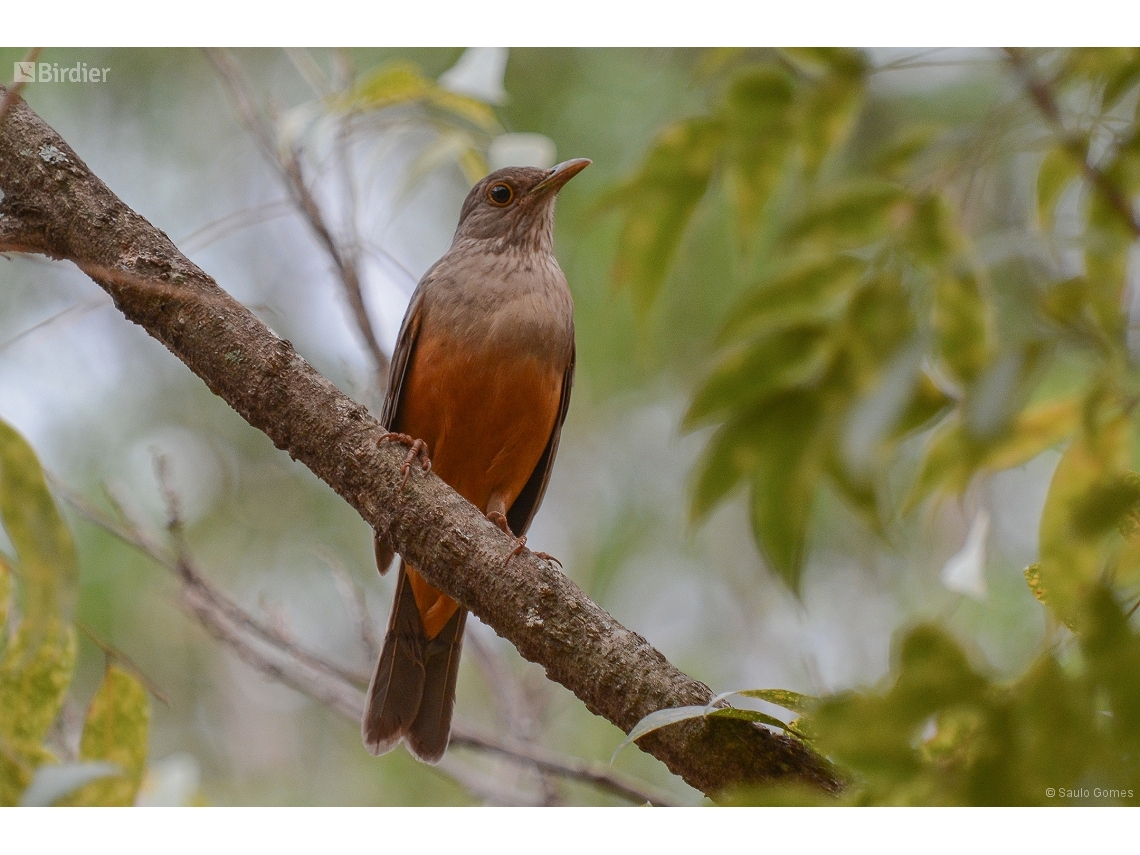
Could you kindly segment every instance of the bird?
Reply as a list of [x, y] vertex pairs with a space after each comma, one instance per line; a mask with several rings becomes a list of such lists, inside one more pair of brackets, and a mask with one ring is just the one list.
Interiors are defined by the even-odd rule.
[[[526, 532], [546, 492], [568, 408], [575, 370], [573, 299], [553, 250], [554, 201], [564, 185], [592, 162], [580, 157], [549, 168], [509, 167], [497, 170], [476, 183], [464, 201], [450, 248], [421, 278], [410, 300], [392, 357], [381, 421], [387, 432], [379, 439], [409, 446], [402, 468], [405, 481], [415, 462], [435, 473], [513, 538], [517, 544], [506, 560], [519, 553], [526, 543]], [[440, 761], [448, 745], [466, 610], [454, 600], [432, 586], [401, 557], [393, 604], [381, 654], [368, 689], [361, 733], [370, 753], [383, 755], [403, 741], [414, 757], [429, 764]], [[384, 535], [376, 535], [375, 547], [378, 570], [385, 574], [395, 555]]]

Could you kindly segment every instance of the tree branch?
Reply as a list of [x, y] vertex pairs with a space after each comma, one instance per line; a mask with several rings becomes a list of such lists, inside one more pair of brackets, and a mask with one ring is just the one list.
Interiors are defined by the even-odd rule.
[[[120, 513], [118, 519], [100, 510], [54, 476], [48, 476], [54, 490], [85, 519], [152, 559], [171, 573], [179, 587], [178, 605], [208, 632], [250, 666], [331, 709], [356, 725], [362, 717], [367, 680], [309, 651], [256, 618], [209, 581], [185, 549], [168, 549]], [[480, 733], [462, 720], [453, 723], [451, 746], [502, 756], [512, 762], [550, 774], [592, 785], [635, 803], [669, 807], [673, 803], [669, 797], [655, 793], [598, 763], [564, 756], [529, 743]], [[131, 660], [91, 635], [93, 642], [128, 665], [149, 691], [169, 706], [168, 702]], [[472, 783], [469, 776], [464, 778], [465, 785]], [[172, 532], [177, 543], [180, 533]], [[172, 514], [172, 525], [179, 525]]]
[[1089, 141], [1087, 135], [1071, 132], [1064, 125], [1060, 109], [1050, 86], [1036, 76], [1023, 50], [1019, 48], [1003, 48], [1009, 62], [1017, 71], [1030, 98], [1060, 139], [1065, 149], [1079, 164], [1086, 178], [1096, 189], [1121, 219], [1135, 238], [1140, 238], [1140, 223], [1129, 200], [1104, 172], [1088, 159]]
[[[400, 466], [405, 451], [377, 441], [385, 430], [363, 407], [348, 398], [182, 254], [167, 237], [119, 200], [87, 167], [64, 140], [18, 98], [0, 129], [0, 251], [32, 252], [72, 261], [109, 293], [122, 313], [160, 341], [247, 421], [328, 484], [378, 532], [383, 532], [431, 584], [453, 597], [584, 702], [588, 709], [627, 732], [646, 715], [664, 708], [708, 704], [712, 690], [675, 668], [643, 638], [620, 625], [556, 568], [527, 550], [506, 564], [515, 542], [433, 474], [416, 473], [402, 488]], [[796, 739], [735, 719], [687, 720], [644, 736], [637, 744], [693, 786], [712, 797], [740, 784], [800, 781], [834, 792], [841, 785], [829, 764]]]

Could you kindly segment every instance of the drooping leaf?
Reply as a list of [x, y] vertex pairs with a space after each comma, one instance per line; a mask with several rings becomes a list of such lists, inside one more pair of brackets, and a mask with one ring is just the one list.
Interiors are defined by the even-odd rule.
[[615, 750], [610, 761], [611, 765], [624, 748], [644, 736], [666, 726], [703, 717], [710, 712], [711, 708], [705, 705], [693, 705], [659, 710], [642, 718], [630, 731]]
[[661, 134], [649, 152], [638, 174], [613, 197], [612, 201], [625, 206], [626, 212], [614, 264], [613, 277], [617, 286], [631, 289], [636, 307], [643, 312], [651, 305], [671, 265], [685, 230], [698, 204], [706, 191], [723, 133], [720, 123], [707, 119], [692, 119], [674, 125]]
[[113, 764], [120, 770], [118, 775], [89, 783], [69, 797], [67, 804], [93, 806], [133, 806], [141, 782], [147, 755], [149, 716], [149, 702], [145, 691], [138, 681], [121, 667], [108, 665], [104, 678], [89, 707], [80, 744], [80, 758], [86, 761], [101, 761]]
[[691, 499], [690, 514], [693, 521], [700, 521], [735, 488], [754, 465], [757, 456], [752, 447], [754, 443], [753, 432], [747, 421], [733, 420], [723, 425], [716, 431], [706, 447], [698, 466]]
[[74, 605], [78, 580], [78, 564], [71, 536], [58, 511], [48, 489], [39, 461], [28, 443], [9, 425], [0, 420], [0, 517], [17, 554], [16, 568], [20, 584], [23, 621], [34, 637], [57, 617], [69, 621]]
[[764, 555], [790, 588], [798, 593], [806, 550], [807, 531], [822, 466], [819, 450], [821, 406], [817, 396], [806, 393], [794, 393], [771, 399], [765, 406], [765, 411], [752, 415], [755, 461], [751, 474], [750, 517], [756, 541]]
[[746, 241], [755, 226], [768, 199], [783, 173], [794, 138], [793, 127], [793, 112], [795, 97], [795, 84], [793, 76], [781, 66], [768, 63], [746, 68], [733, 80], [726, 97], [723, 112], [726, 135], [726, 170], [730, 194], [736, 208], [736, 220], [741, 239]]

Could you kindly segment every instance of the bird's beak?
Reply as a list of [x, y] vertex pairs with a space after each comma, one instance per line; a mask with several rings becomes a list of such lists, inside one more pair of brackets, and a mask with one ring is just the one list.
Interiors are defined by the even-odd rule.
[[553, 167], [545, 178], [531, 189], [531, 194], [557, 193], [569, 180], [591, 164], [591, 160], [584, 158], [578, 158], [563, 162]]

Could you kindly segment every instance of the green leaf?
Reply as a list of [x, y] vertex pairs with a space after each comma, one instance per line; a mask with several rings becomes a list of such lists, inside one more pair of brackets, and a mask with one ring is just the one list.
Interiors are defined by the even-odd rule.
[[906, 504], [909, 509], [937, 489], [954, 495], [964, 491], [976, 472], [984, 471], [1001, 471], [1022, 465], [1046, 450], [1055, 446], [1076, 431], [1080, 418], [1080, 403], [1073, 398], [1039, 404], [1018, 414], [999, 436], [982, 440], [971, 434], [960, 421], [950, 421], [936, 432], [929, 443], [911, 495]]
[[60, 710], [73, 673], [76, 651], [75, 631], [54, 618], [36, 634], [36, 647], [29, 649], [33, 629], [23, 624], [9, 644], [0, 663], [0, 739], [10, 743], [35, 744], [41, 742]]
[[[1113, 734], [1117, 750], [1115, 758], [1120, 766], [1120, 777], [1127, 775], [1132, 782], [1140, 783], [1140, 774], [1136, 759], [1140, 750], [1140, 682], [1135, 675], [1140, 674], [1140, 637], [1130, 628], [1128, 620], [1116, 602], [1111, 592], [1102, 586], [1097, 586], [1085, 602], [1081, 623], [1084, 630], [1080, 637], [1082, 650], [1086, 658], [1091, 676], [1107, 697], [1110, 714], [1107, 724]], [[1138, 800], [1139, 792], [1130, 797], [1133, 804]]]
[[361, 75], [347, 94], [338, 98], [334, 106], [345, 111], [377, 111], [398, 106], [415, 104], [436, 108], [451, 117], [469, 123], [486, 132], [492, 132], [498, 125], [493, 109], [479, 100], [445, 90], [434, 81], [423, 76], [414, 64], [397, 62], [378, 67]]
[[1134, 125], [1131, 131], [1122, 141], [1110, 160], [1102, 168], [1107, 180], [1113, 185], [1126, 197], [1133, 197], [1140, 188], [1140, 128]]
[[1117, 67], [1108, 73], [1102, 96], [1102, 109], [1108, 109], [1115, 105], [1117, 101], [1140, 81], [1140, 51], [1135, 48], [1127, 49], [1129, 53], [1121, 57], [1122, 60]]
[[832, 252], [839, 250], [856, 248], [881, 239], [889, 233], [892, 217], [899, 218], [906, 213], [908, 194], [904, 188], [889, 182], [866, 179], [848, 182], [829, 189], [817, 198], [801, 216], [789, 225], [785, 236], [787, 240], [806, 242]]
[[894, 181], [902, 178], [942, 132], [940, 127], [929, 125], [923, 125], [909, 128], [893, 140], [876, 155], [869, 171], [885, 179]]
[[28, 644], [33, 647], [35, 638], [46, 632], [46, 627], [58, 618], [68, 622], [74, 607], [78, 581], [78, 563], [70, 532], [64, 523], [48, 490], [42, 470], [34, 452], [25, 440], [9, 425], [0, 420], [0, 517], [17, 554], [16, 569], [20, 582], [23, 623], [33, 635]]
[[697, 476], [692, 493], [690, 516], [695, 521], [700, 521], [736, 487], [750, 468], [755, 465], [756, 453], [752, 450], [753, 440], [751, 428], [747, 421], [733, 420], [720, 427], [710, 440], [697, 469]]
[[89, 707], [80, 744], [80, 758], [87, 761], [104, 761], [115, 764], [122, 770], [118, 776], [89, 783], [69, 798], [67, 804], [90, 806], [128, 806], [134, 804], [146, 762], [149, 719], [149, 703], [145, 690], [135, 678], [116, 665], [109, 665], [104, 678]]
[[12, 568], [6, 558], [0, 553], [0, 654], [4, 651], [7, 642], [8, 618], [11, 605], [12, 587]]
[[730, 340], [751, 333], [811, 321], [828, 321], [844, 309], [867, 270], [866, 263], [856, 258], [843, 255], [828, 254], [800, 257], [778, 273], [754, 286], [732, 312], [721, 336], [722, 340]]
[[1130, 445], [1130, 423], [1124, 414], [1092, 426], [1076, 438], [1062, 456], [1052, 479], [1040, 523], [1040, 583], [1048, 593], [1049, 604], [1058, 616], [1069, 622], [1080, 617], [1082, 593], [1091, 589], [1099, 577], [1105, 561], [1104, 533], [1116, 527], [1121, 521], [1120, 505], [1105, 507], [1098, 504], [1099, 498], [1111, 492], [1127, 469]]
[[717, 701], [728, 695], [735, 694], [748, 694], [748, 692], [731, 692], [719, 696], [708, 705], [696, 705], [662, 709], [648, 715], [640, 720], [618, 746], [610, 760], [611, 765], [623, 749], [637, 740], [659, 729], [686, 721], [704, 718], [719, 718], [745, 721], [764, 724], [779, 729], [788, 731], [790, 725], [774, 717], [755, 710], [713, 706]]
[[805, 393], [794, 393], [771, 399], [764, 405], [764, 411], [753, 415], [752, 450], [755, 454], [755, 463], [751, 468], [751, 491], [750, 514], [754, 537], [763, 554], [792, 590], [798, 593], [815, 490], [821, 474], [822, 462], [818, 447], [821, 413], [821, 404], [816, 396]]
[[772, 64], [751, 66], [738, 74], [729, 88], [722, 111], [726, 133], [727, 178], [729, 190], [737, 212], [737, 223], [741, 239], [746, 241], [758, 222], [764, 207], [782, 175], [795, 137], [793, 126], [793, 109], [795, 97], [794, 78], [782, 67]]
[[1062, 146], [1056, 146], [1047, 151], [1038, 173], [1037, 182], [1037, 212], [1040, 225], [1045, 229], [1052, 229], [1053, 213], [1056, 205], [1066, 187], [1081, 174], [1081, 166], [1073, 154]]
[[638, 174], [611, 197], [610, 202], [626, 207], [626, 216], [619, 238], [613, 272], [614, 281], [619, 287], [630, 288], [636, 306], [643, 314], [652, 303], [671, 265], [685, 230], [708, 185], [722, 137], [722, 129], [719, 123], [704, 119], [692, 119], [672, 126], [661, 135], [650, 150]]
[[775, 331], [731, 352], [720, 363], [697, 393], [682, 424], [687, 430], [726, 413], [754, 406], [766, 398], [794, 387], [809, 385], [823, 373], [832, 355], [830, 330], [817, 326], [802, 326]]
[[816, 697], [781, 689], [750, 689], [734, 693], [744, 696], [759, 699], [776, 705], [788, 710], [804, 715], [810, 714], [818, 706], [820, 699]]
[[969, 273], [950, 274], [942, 271], [935, 283], [932, 323], [939, 355], [943, 363], [955, 379], [964, 384], [972, 383], [989, 363], [993, 355], [991, 318], [976, 277]]
[[828, 75], [808, 90], [802, 108], [800, 143], [804, 164], [809, 174], [814, 174], [829, 154], [840, 147], [847, 138], [853, 126], [861, 104], [864, 92], [864, 82], [860, 70], [852, 75]]
[[810, 718], [819, 749], [863, 778], [868, 803], [892, 804], [955, 803], [950, 793], [937, 791], [937, 782], [929, 781], [920, 742], [922, 726], [942, 710], [975, 708], [985, 697], [986, 681], [974, 672], [958, 644], [942, 630], [928, 624], [911, 629], [902, 640], [895, 668], [897, 676], [891, 689], [884, 695], [848, 692], [822, 700]]
[[937, 417], [945, 413], [950, 406], [954, 404], [954, 399], [935, 383], [925, 371], [920, 371], [912, 393], [911, 399], [894, 429], [893, 438], [898, 439], [924, 427]]
[[916, 199], [906, 234], [906, 247], [922, 262], [933, 265], [942, 265], [952, 260], [954, 256], [962, 251], [964, 239], [955, 221], [949, 202], [939, 194], [927, 194]]
[[669, 725], [704, 717], [713, 709], [703, 704], [658, 710], [642, 718], [630, 731], [615, 750], [610, 761], [611, 766], [621, 751], [626, 747], [642, 737]]

